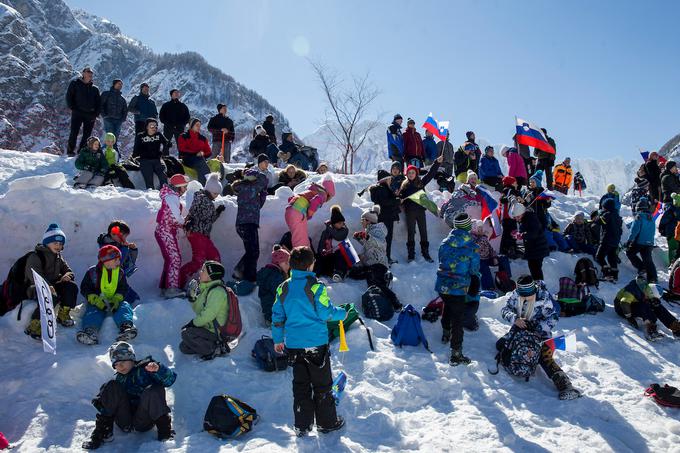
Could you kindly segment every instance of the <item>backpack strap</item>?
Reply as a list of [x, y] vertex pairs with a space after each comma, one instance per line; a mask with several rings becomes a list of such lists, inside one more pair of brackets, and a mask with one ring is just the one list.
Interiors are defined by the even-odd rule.
[[[227, 353], [232, 352], [226, 340], [222, 337], [221, 332], [220, 326], [216, 319], [213, 319], [213, 325], [216, 334], [218, 338], [218, 344], [226, 348]], [[210, 293], [214, 289], [218, 288], [222, 288], [226, 293], [227, 299], [228, 310], [232, 309], [229, 305], [230, 301], [230, 295], [227, 287], [223, 282], [219, 282], [221, 284], [210, 287], [207, 292], [206, 297], [206, 302], [208, 298]]]

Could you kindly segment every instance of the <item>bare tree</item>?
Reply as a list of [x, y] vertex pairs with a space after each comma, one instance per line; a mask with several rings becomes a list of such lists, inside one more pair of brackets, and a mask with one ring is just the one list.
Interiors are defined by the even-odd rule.
[[371, 131], [380, 125], [378, 118], [368, 120], [370, 107], [381, 92], [370, 82], [368, 72], [362, 76], [352, 76], [351, 83], [346, 83], [338, 71], [330, 68], [317, 61], [308, 60], [313, 69], [326, 98], [328, 105], [325, 122], [328, 129], [342, 151], [344, 173], [353, 173], [355, 157]]

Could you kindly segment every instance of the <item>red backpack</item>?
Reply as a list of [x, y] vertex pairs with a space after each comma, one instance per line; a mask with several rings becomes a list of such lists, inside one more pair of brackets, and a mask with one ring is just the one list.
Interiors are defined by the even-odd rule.
[[223, 282], [220, 284], [209, 289], [211, 290], [218, 287], [222, 288], [226, 292], [228, 299], [228, 314], [227, 319], [224, 325], [219, 325], [216, 320], [212, 321], [214, 326], [219, 335], [221, 341], [225, 343], [230, 342], [239, 337], [242, 331], [242, 323], [239, 306], [238, 299], [236, 295], [231, 288], [227, 287]]

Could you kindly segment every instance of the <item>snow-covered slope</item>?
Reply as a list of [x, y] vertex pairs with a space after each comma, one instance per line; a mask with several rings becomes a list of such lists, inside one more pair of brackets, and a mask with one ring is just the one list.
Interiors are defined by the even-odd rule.
[[[344, 370], [350, 379], [338, 412], [348, 420], [346, 428], [335, 434], [296, 439], [293, 434], [291, 371], [270, 374], [258, 370], [249, 355], [253, 342], [267, 332], [262, 321], [256, 294], [239, 299], [247, 333], [232, 355], [206, 363], [178, 353], [179, 330], [193, 315], [185, 300], [159, 300], [156, 286], [162, 260], [153, 236], [155, 212], [159, 205], [158, 193], [106, 187], [89, 192], [71, 188], [72, 162], [42, 154], [1, 151], [0, 156], [0, 216], [4, 240], [0, 253], [0, 275], [4, 275], [13, 261], [39, 241], [48, 222], [59, 222], [68, 237], [64, 254], [79, 278], [96, 259], [96, 238], [112, 218], [123, 218], [132, 226], [131, 238], [140, 247], [139, 271], [130, 281], [144, 301], [134, 311], [140, 334], [133, 342], [139, 356], [150, 354], [178, 372], [178, 380], [168, 393], [177, 439], [160, 445], [153, 432], [125, 434], [116, 429], [114, 442], [101, 451], [228, 451], [307, 452], [332, 451], [422, 451], [623, 452], [676, 451], [680, 440], [680, 424], [677, 411], [661, 408], [641, 395], [650, 382], [678, 384], [680, 352], [672, 340], [649, 344], [614, 313], [612, 302], [617, 286], [604, 283], [597, 293], [608, 302], [605, 313], [560, 319], [558, 331], [577, 331], [579, 353], [557, 353], [557, 360], [585, 396], [573, 402], [559, 402], [552, 384], [540, 371], [527, 383], [512, 378], [504, 372], [492, 377], [486, 369], [493, 364], [495, 340], [510, 328], [499, 316], [504, 299], [481, 300], [479, 331], [465, 334], [465, 350], [475, 361], [471, 366], [452, 368], [447, 363], [448, 347], [440, 343], [441, 326], [423, 323], [433, 354], [420, 347], [395, 348], [388, 337], [397, 317], [384, 323], [368, 320], [377, 349], [370, 352], [364, 330], [354, 325], [348, 332], [349, 352], [340, 354], [333, 343], [332, 365], [335, 371]], [[58, 329], [57, 356], [43, 353], [40, 344], [21, 333], [32, 306], [26, 308], [21, 322], [17, 322], [14, 312], [0, 318], [0, 358], [3, 389], [0, 393], [0, 429], [20, 451], [76, 451], [93, 427], [95, 411], [90, 402], [100, 385], [113, 375], [106, 352], [115, 330], [110, 319], [104, 323], [101, 346], [87, 347], [75, 343], [74, 329]], [[219, 441], [202, 431], [202, 416], [211, 396], [222, 393], [232, 394], [255, 407], [262, 418], [253, 432], [237, 440]], [[396, 228], [393, 288], [403, 301], [420, 308], [436, 296], [433, 289], [436, 266], [421, 260], [405, 265], [405, 226], [401, 222]], [[263, 210], [260, 266], [267, 262], [270, 247], [286, 229], [282, 214], [291, 190], [284, 188], [268, 198]], [[212, 232], [228, 271], [236, 263], [243, 245], [234, 233], [235, 199], [223, 196], [216, 201], [227, 208]], [[370, 204], [355, 194], [374, 177], [373, 175], [337, 176], [337, 195], [351, 231], [358, 230], [360, 210]], [[596, 206], [597, 196], [559, 197], [551, 211], [562, 225], [578, 210], [588, 211]], [[557, 279], [570, 273], [578, 257], [554, 252], [544, 266], [550, 290], [557, 291]], [[330, 283], [329, 295], [335, 303], [359, 302], [365, 282]], [[427, 214], [432, 253], [447, 232], [442, 222]], [[312, 238], [317, 239], [330, 207], [324, 206], [311, 221]], [[622, 283], [634, 275], [624, 256], [621, 279]], [[513, 262], [514, 277], [527, 271], [524, 261]], [[445, 197], [434, 191], [433, 197], [440, 205]], [[667, 274], [659, 258], [662, 281]], [[182, 249], [188, 251], [186, 239], [181, 237]]]
[[[159, 106], [168, 99], [170, 88], [179, 88], [184, 94], [183, 98], [193, 115], [205, 121], [216, 112], [215, 107], [219, 101], [228, 105], [239, 136], [248, 134], [254, 125], [262, 121], [267, 113], [274, 114], [278, 127], [287, 127], [287, 121], [280, 112], [259, 95], [207, 63], [200, 55], [194, 52], [158, 55], [135, 39], [125, 36], [115, 24], [80, 10], [73, 11], [61, 0], [3, 0], [0, 4], [0, 65], [3, 69], [0, 79], [0, 147], [23, 150], [42, 150], [63, 151], [68, 134], [69, 113], [64, 100], [67, 84], [84, 66], [89, 65], [95, 69], [95, 82], [102, 91], [109, 89], [112, 79], [117, 78], [124, 80], [123, 94], [128, 100], [137, 93], [142, 82], [148, 82], [153, 96]], [[131, 145], [129, 136], [134, 131], [130, 117], [123, 129], [121, 142], [126, 149]]]

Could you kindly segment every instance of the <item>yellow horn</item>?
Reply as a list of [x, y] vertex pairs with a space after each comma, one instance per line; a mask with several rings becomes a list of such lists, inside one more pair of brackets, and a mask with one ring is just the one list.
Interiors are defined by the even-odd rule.
[[349, 351], [348, 344], [347, 346], [346, 338], [343, 321], [339, 321], [339, 337], [340, 343], [339, 352], [345, 352]]

